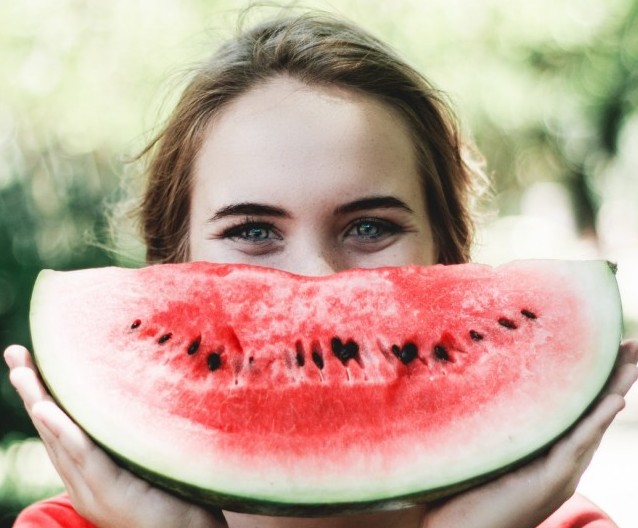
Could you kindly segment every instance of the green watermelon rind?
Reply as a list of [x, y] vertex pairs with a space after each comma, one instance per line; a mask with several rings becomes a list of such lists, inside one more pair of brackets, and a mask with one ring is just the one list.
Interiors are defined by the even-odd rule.
[[279, 516], [303, 516], [314, 517], [349, 514], [362, 512], [400, 509], [448, 498], [479, 485], [489, 482], [547, 453], [552, 446], [571, 431], [576, 423], [589, 412], [604, 392], [604, 386], [582, 414], [559, 435], [528, 455], [502, 467], [470, 479], [453, 483], [447, 486], [394, 496], [385, 496], [363, 500], [339, 502], [332, 500], [328, 502], [294, 502], [287, 498], [280, 501], [262, 497], [234, 495], [195, 486], [184, 482], [176, 481], [165, 475], [151, 470], [121, 456], [107, 445], [92, 437], [93, 441], [107, 452], [116, 463], [170, 493], [176, 494], [186, 500], [208, 508], [246, 513]]
[[[196, 503], [217, 508], [254, 513], [277, 515], [306, 516], [318, 516], [379, 509], [394, 509], [398, 507], [405, 507], [425, 501], [432, 501], [451, 496], [462, 491], [495, 478], [546, 452], [548, 448], [569, 431], [577, 420], [595, 403], [610, 375], [614, 362], [610, 354], [608, 371], [599, 378], [604, 381], [597, 389], [595, 396], [587, 407], [553, 439], [517, 460], [505, 462], [502, 466], [472, 478], [453, 482], [447, 485], [431, 489], [397, 494], [393, 496], [367, 496], [360, 500], [339, 500], [331, 497], [329, 501], [318, 500], [314, 501], [303, 500], [296, 502], [294, 497], [279, 497], [225, 493], [200, 487], [175, 480], [148, 467], [143, 467], [127, 459], [98, 438], [93, 438], [95, 442], [109, 452], [118, 463], [163, 488]], [[619, 304], [617, 314], [609, 317], [618, 320], [618, 332], [614, 334], [608, 326], [609, 334], [601, 335], [608, 341], [603, 346], [617, 350], [617, 346], [620, 341], [622, 316]], [[36, 364], [40, 367], [37, 349], [38, 336], [34, 335], [35, 358]], [[608, 275], [612, 278], [615, 270], [612, 266], [607, 266]], [[34, 291], [34, 306], [38, 305], [36, 297], [38, 290], [37, 285]], [[52, 390], [45, 376], [43, 377], [45, 384]], [[56, 393], [52, 392], [54, 399], [58, 400]], [[61, 407], [71, 414], [62, 403]], [[613, 305], [605, 308], [613, 310]], [[43, 280], [44, 275], [37, 280]]]
[[385, 496], [357, 501], [303, 502], [294, 502], [288, 497], [278, 501], [273, 499], [254, 496], [234, 495], [194, 486], [184, 482], [176, 481], [163, 474], [154, 472], [148, 468], [138, 465], [115, 452], [109, 446], [92, 437], [113, 459], [118, 464], [167, 491], [206, 508], [210, 508], [245, 513], [279, 516], [302, 516], [314, 517], [349, 514], [363, 512], [400, 509], [448, 498], [482, 484], [487, 483], [547, 453], [552, 446], [571, 431], [577, 422], [591, 410], [605, 391], [605, 387], [611, 375], [611, 370], [606, 382], [589, 405], [566, 430], [536, 450], [521, 458], [502, 467], [470, 479], [453, 483], [447, 486], [394, 496]]

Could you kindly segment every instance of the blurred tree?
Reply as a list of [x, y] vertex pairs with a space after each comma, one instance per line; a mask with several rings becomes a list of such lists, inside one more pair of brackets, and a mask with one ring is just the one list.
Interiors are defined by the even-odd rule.
[[558, 168], [559, 178], [564, 181], [572, 196], [579, 228], [584, 233], [596, 237], [596, 220], [599, 207], [598, 180], [604, 172], [600, 169], [618, 154], [619, 139], [624, 126], [638, 111], [638, 1], [627, 2], [626, 12], [610, 20], [584, 43], [571, 47], [551, 44], [527, 51], [527, 63], [544, 78], [549, 77], [554, 85], [572, 99], [568, 112], [556, 114], [550, 123], [538, 123], [531, 135], [537, 138], [542, 149], [551, 154]]
[[[42, 268], [71, 269], [108, 265], [114, 262], [113, 255], [106, 248], [108, 234], [105, 201], [112, 193], [113, 178], [108, 161], [96, 154], [68, 157], [56, 144], [44, 148], [40, 145], [41, 150], [31, 151], [21, 148], [21, 173], [0, 188], [0, 306], [0, 350], [12, 343], [30, 344], [28, 321], [30, 294], [37, 274]], [[6, 367], [3, 362], [0, 371], [0, 448], [35, 433], [17, 396], [7, 380]], [[17, 498], [3, 492], [0, 496], [0, 519], [4, 509], [22, 507]]]
[[[194, 56], [209, 55], [210, 35], [201, 36], [206, 27], [220, 28], [234, 2], [218, 0], [173, 0], [139, 1], [59, 0], [55, 2], [0, 2], [0, 19], [5, 23], [0, 36], [0, 77], [3, 98], [0, 102], [0, 348], [16, 342], [29, 346], [28, 311], [30, 293], [37, 273], [43, 268], [70, 269], [107, 265], [122, 260], [108, 249], [108, 203], [116, 200], [123, 166], [119, 156], [131, 149], [130, 142], [141, 134], [143, 115], [160, 79], [168, 77], [170, 64], [188, 64]], [[542, 0], [533, 3], [502, 0], [463, 2], [406, 0], [382, 3], [372, 11], [367, 0], [338, 0], [341, 9], [409, 55], [421, 69], [456, 97], [468, 101], [464, 108], [494, 174], [501, 213], [516, 212], [526, 187], [535, 181], [553, 179], [569, 188], [582, 233], [595, 233], [603, 166], [618, 154], [621, 131], [638, 107], [638, 0], [613, 0], [589, 3], [601, 22], [572, 42], [554, 38], [565, 26], [578, 27], [565, 12], [581, 9], [578, 0]], [[0, 528], [11, 524], [12, 514], [29, 499], [3, 492], [2, 447], [35, 434], [7, 379], [5, 363], [0, 363]], [[205, 45], [192, 41], [199, 34]]]

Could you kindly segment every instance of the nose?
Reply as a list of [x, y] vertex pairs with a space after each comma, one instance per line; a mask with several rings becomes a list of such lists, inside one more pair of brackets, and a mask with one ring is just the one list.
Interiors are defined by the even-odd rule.
[[329, 275], [335, 273], [340, 270], [340, 268], [332, 264], [323, 258], [313, 258], [308, 263], [304, 265], [303, 275], [312, 276], [324, 276]]
[[305, 245], [304, 247], [300, 247], [288, 258], [288, 271], [301, 275], [312, 276], [323, 276], [332, 274], [342, 270], [347, 267], [345, 260], [335, 248], [311, 245]]
[[294, 273], [307, 276], [326, 276], [335, 273], [341, 269], [340, 267], [335, 265], [327, 259], [321, 256], [312, 256], [308, 255], [296, 266], [290, 270]]

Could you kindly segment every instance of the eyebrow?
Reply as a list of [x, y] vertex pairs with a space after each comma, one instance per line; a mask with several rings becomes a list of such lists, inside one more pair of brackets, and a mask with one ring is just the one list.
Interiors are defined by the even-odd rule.
[[394, 196], [370, 196], [347, 203], [337, 207], [334, 211], [335, 214], [342, 214], [372, 209], [401, 209], [413, 214], [413, 211], [405, 202]]
[[[238, 216], [268, 216], [282, 218], [290, 218], [291, 216], [285, 209], [275, 206], [254, 202], [240, 202], [242, 203], [231, 204], [220, 208], [207, 222], [213, 222], [227, 217]], [[413, 214], [412, 209], [403, 201], [396, 197], [392, 196], [371, 196], [349, 202], [339, 206], [334, 209], [334, 215], [340, 215], [355, 212], [373, 209], [401, 209]]]
[[253, 202], [241, 202], [223, 207], [216, 212], [209, 220], [209, 223], [226, 217], [235, 216], [267, 216], [289, 218], [290, 214], [283, 209], [279, 207]]

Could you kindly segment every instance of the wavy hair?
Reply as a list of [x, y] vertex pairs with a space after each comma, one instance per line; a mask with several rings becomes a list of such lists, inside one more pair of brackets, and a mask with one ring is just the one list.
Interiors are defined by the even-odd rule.
[[469, 260], [474, 231], [472, 203], [477, 191], [486, 180], [474, 152], [462, 141], [455, 118], [442, 93], [437, 90], [415, 69], [384, 43], [355, 25], [326, 14], [308, 13], [299, 16], [279, 17], [241, 32], [221, 46], [213, 56], [196, 70], [165, 125], [139, 155], [147, 160], [146, 168], [147, 182], [140, 208], [147, 263], [186, 261], [189, 257], [189, 226], [193, 165], [212, 117], [243, 93], [275, 76], [288, 75], [310, 85], [336, 85], [373, 96], [399, 111], [409, 128], [415, 146], [426, 204], [440, 263], [461, 263]]

